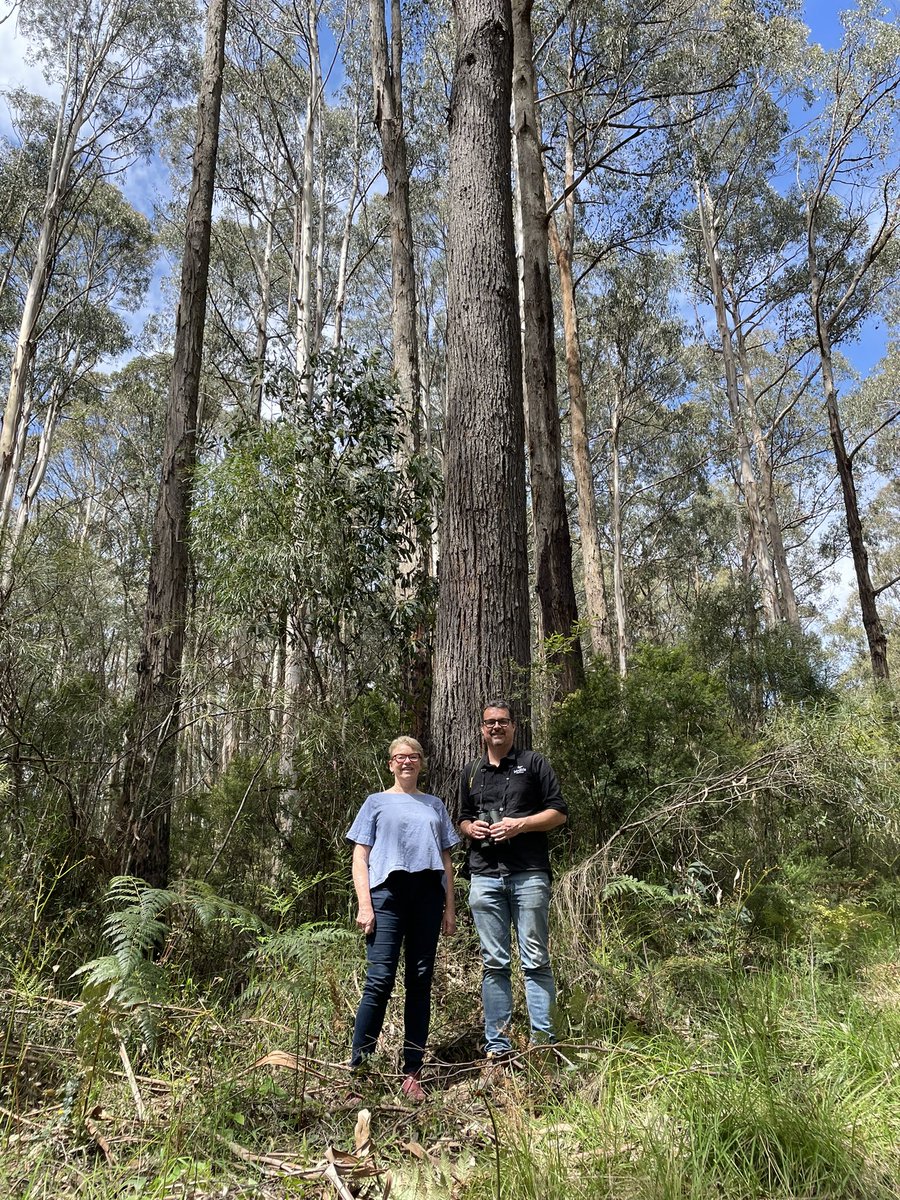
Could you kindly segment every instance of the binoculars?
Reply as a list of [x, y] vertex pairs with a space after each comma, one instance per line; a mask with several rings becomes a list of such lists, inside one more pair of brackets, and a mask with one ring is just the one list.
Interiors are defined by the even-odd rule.
[[[480, 820], [492, 825], [500, 821], [503, 815], [503, 810], [498, 807], [493, 807], [479, 812], [479, 820]], [[493, 840], [489, 835], [479, 843], [479, 849], [484, 850], [489, 849], [493, 844]]]

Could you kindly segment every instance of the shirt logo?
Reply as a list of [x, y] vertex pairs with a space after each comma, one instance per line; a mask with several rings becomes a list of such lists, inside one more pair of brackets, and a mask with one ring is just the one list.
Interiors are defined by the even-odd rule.
[[514, 768], [512, 773], [516, 775], [526, 773], [526, 767], [522, 765], [519, 765]]

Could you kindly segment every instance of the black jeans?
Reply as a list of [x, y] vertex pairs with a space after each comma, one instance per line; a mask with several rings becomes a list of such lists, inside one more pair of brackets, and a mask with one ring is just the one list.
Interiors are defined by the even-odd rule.
[[403, 1067], [405, 1073], [415, 1072], [421, 1067], [429, 1028], [432, 978], [445, 901], [443, 873], [438, 871], [392, 872], [384, 883], [371, 890], [376, 929], [367, 938], [367, 977], [356, 1018], [352, 1046], [351, 1066], [359, 1066], [364, 1058], [374, 1052], [396, 976], [402, 944], [405, 948], [405, 989]]

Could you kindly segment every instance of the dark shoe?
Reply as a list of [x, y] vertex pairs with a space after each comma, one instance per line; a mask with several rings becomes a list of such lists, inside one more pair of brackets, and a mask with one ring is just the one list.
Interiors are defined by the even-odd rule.
[[426, 1100], [426, 1094], [420, 1083], [418, 1072], [405, 1075], [401, 1087], [401, 1092], [406, 1098], [415, 1102], [420, 1102]]

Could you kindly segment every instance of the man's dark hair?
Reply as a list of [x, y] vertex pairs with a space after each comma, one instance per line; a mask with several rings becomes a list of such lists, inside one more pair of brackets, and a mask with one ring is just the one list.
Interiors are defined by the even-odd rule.
[[512, 704], [506, 699], [502, 697], [496, 697], [484, 703], [481, 710], [482, 718], [485, 711], [490, 708], [504, 709], [508, 712], [510, 720], [515, 724], [515, 715]]

